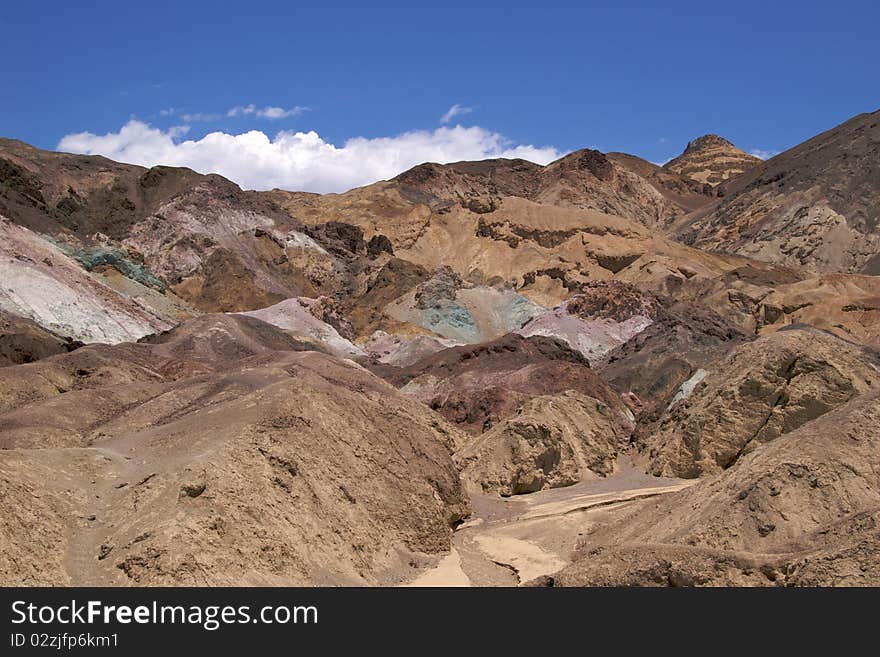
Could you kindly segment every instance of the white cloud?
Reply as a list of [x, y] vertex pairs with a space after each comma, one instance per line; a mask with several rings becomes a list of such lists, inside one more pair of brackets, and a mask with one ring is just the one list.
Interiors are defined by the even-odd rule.
[[257, 108], [253, 103], [245, 106], [236, 106], [227, 111], [227, 117], [232, 117], [252, 115], [261, 118], [269, 120], [276, 120], [300, 115], [309, 108], [299, 106], [295, 106], [289, 109], [273, 106], [268, 106], [261, 108]]
[[[300, 115], [310, 108], [295, 106], [288, 109], [275, 106], [268, 106], [260, 108], [253, 104], [232, 107], [225, 114], [214, 112], [196, 112], [181, 114], [181, 119], [189, 123], [217, 122], [225, 117], [231, 118], [243, 116], [252, 116], [260, 119], [277, 120]], [[173, 108], [159, 110], [159, 116], [166, 117], [177, 114], [177, 110]]]
[[750, 152], [750, 154], [760, 159], [765, 160], [769, 159], [780, 153], [780, 151], [773, 150], [753, 149]]
[[272, 120], [285, 118], [302, 114], [307, 109], [299, 106], [295, 106], [289, 109], [285, 109], [278, 107], [269, 106], [257, 111], [258, 117], [264, 118]]
[[241, 115], [246, 115], [255, 113], [256, 109], [255, 105], [251, 104], [245, 106], [237, 106], [230, 109], [227, 113], [227, 117], [235, 117]]
[[197, 122], [213, 122], [222, 118], [220, 114], [212, 113], [187, 113], [180, 116], [185, 121], [190, 123]]
[[451, 120], [457, 116], [468, 114], [472, 112], [474, 108], [463, 106], [459, 104], [453, 104], [440, 119], [441, 124], [448, 124]]
[[390, 137], [369, 138], [355, 137], [338, 146], [324, 140], [314, 131], [304, 132], [282, 131], [271, 138], [261, 131], [254, 130], [239, 134], [212, 132], [197, 140], [178, 141], [180, 127], [165, 131], [137, 120], [131, 120], [117, 132], [98, 135], [86, 132], [67, 135], [58, 143], [59, 150], [87, 154], [100, 154], [115, 160], [148, 166], [159, 165], [185, 166], [204, 173], [217, 172], [247, 189], [270, 189], [275, 187], [320, 192], [338, 192], [392, 177], [418, 164], [428, 161], [441, 163], [499, 157], [520, 158], [543, 164], [556, 159], [562, 154], [554, 148], [512, 144], [500, 134], [478, 127], [442, 127], [432, 131], [414, 131]]

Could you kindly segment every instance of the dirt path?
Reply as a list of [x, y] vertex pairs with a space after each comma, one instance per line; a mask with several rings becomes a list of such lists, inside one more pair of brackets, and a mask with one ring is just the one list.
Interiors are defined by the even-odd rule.
[[112, 525], [113, 499], [121, 482], [131, 479], [133, 466], [124, 456], [110, 449], [97, 447], [71, 449], [79, 458], [83, 470], [88, 473], [89, 483], [84, 485], [87, 492], [86, 505], [81, 509], [84, 519], [70, 537], [65, 562], [73, 586], [90, 586], [113, 585], [113, 581], [101, 567], [100, 560], [109, 555], [102, 551], [103, 539]]
[[672, 492], [691, 485], [694, 481], [656, 478], [641, 474], [627, 462], [621, 462], [618, 473], [605, 479], [581, 483], [574, 486], [507, 498], [498, 498], [471, 492], [474, 516], [455, 532], [451, 553], [410, 582], [407, 586], [515, 586], [540, 576], [552, 574], [567, 565], [579, 537], [591, 527], [601, 513], [643, 499]]
[[426, 571], [406, 586], [415, 587], [431, 587], [435, 586], [452, 587], [471, 587], [471, 581], [462, 568], [460, 555], [457, 550], [453, 547], [449, 554], [445, 557], [434, 567]]
[[520, 583], [558, 570], [568, 564], [560, 556], [544, 549], [536, 543], [506, 535], [487, 533], [476, 537], [476, 543], [485, 555], [496, 563], [508, 565]]

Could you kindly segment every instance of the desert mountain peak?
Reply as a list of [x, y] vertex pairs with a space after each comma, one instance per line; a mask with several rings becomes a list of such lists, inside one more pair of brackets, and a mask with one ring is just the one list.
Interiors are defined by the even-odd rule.
[[713, 187], [750, 169], [761, 162], [759, 158], [746, 153], [724, 138], [716, 134], [707, 134], [689, 142], [681, 155], [667, 163], [664, 168], [699, 182], [707, 183]]
[[713, 148], [726, 148], [738, 150], [731, 142], [717, 134], [707, 134], [688, 142], [683, 154], [691, 153]]

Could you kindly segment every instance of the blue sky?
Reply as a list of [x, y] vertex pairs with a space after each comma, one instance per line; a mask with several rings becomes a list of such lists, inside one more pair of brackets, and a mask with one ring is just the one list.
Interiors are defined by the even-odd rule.
[[[690, 138], [717, 131], [746, 150], [781, 151], [860, 112], [880, 109], [880, 3], [868, 2], [546, 2], [341, 3], [325, 2], [170, 3], [69, 2], [7, 3], [4, 7], [4, 93], [0, 100], [0, 135], [18, 138], [43, 148], [56, 148], [66, 135], [87, 133], [110, 140], [67, 139], [63, 146], [151, 164], [156, 157], [177, 164], [216, 168], [239, 150], [259, 159], [262, 148], [273, 148], [279, 175], [257, 171], [280, 183], [298, 183], [324, 191], [333, 187], [333, 166], [349, 167], [381, 150], [368, 174], [378, 175], [409, 161], [391, 156], [392, 151], [410, 149], [408, 157], [472, 155], [534, 154], [537, 159], [583, 147], [625, 151], [659, 162], [676, 155]], [[230, 141], [218, 150], [200, 141], [208, 133], [242, 134], [261, 131], [270, 143]], [[422, 142], [375, 141], [415, 131], [423, 136]], [[259, 186], [234, 167], [220, 171], [250, 186]], [[307, 166], [329, 167], [318, 181], [301, 174]], [[443, 125], [440, 118], [455, 104], [466, 109]], [[365, 138], [343, 158], [339, 151], [352, 139]], [[364, 182], [349, 171], [338, 185]], [[118, 138], [121, 129], [133, 119], [137, 128]], [[175, 145], [189, 140], [197, 144], [183, 153]], [[276, 149], [279, 131], [292, 136]], [[471, 130], [435, 133], [442, 126]], [[312, 131], [318, 141], [293, 137]], [[335, 164], [321, 160], [328, 151]]]

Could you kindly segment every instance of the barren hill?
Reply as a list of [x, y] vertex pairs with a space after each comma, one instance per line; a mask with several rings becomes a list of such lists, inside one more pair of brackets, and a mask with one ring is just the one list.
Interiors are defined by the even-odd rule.
[[260, 585], [392, 583], [406, 578], [419, 561], [448, 548], [453, 527], [468, 511], [449, 452], [455, 430], [428, 409], [356, 365], [300, 347], [284, 333], [252, 318], [221, 316], [194, 319], [152, 345], [91, 346], [31, 364], [1, 368], [0, 513], [0, 578], [8, 584]]
[[880, 239], [878, 235], [880, 188], [880, 111], [859, 115], [755, 167], [741, 176], [723, 185], [724, 198], [717, 207], [697, 212], [680, 232], [685, 241], [701, 248], [733, 252], [768, 261], [805, 266], [819, 272], [880, 273]]
[[333, 212], [353, 223], [355, 211], [364, 212], [385, 220], [413, 218], [422, 213], [413, 211], [422, 205], [426, 211], [441, 214], [458, 206], [479, 214], [492, 213], [506, 196], [530, 200], [540, 204], [593, 210], [626, 218], [652, 228], [661, 228], [711, 200], [713, 192], [703, 185], [670, 171], [659, 172], [647, 162], [622, 154], [604, 154], [596, 150], [584, 149], [569, 154], [545, 167], [523, 160], [500, 159], [444, 164], [425, 163], [403, 173], [388, 182], [382, 182], [339, 195], [318, 196], [277, 190], [269, 195], [298, 218], [310, 223], [318, 216]]
[[356, 284], [352, 268], [359, 269], [361, 260], [368, 260], [366, 245], [348, 239], [340, 244], [335, 235], [317, 235], [324, 245], [304, 232], [304, 227], [259, 192], [246, 192], [219, 175], [200, 175], [188, 169], [165, 167], [146, 168], [116, 163], [104, 158], [42, 151], [13, 140], [0, 140], [0, 215], [52, 243], [90, 269], [112, 269], [124, 278], [175, 294], [194, 307], [205, 312], [251, 310], [294, 296], [332, 294]]
[[752, 169], [761, 163], [760, 159], [741, 150], [722, 137], [712, 134], [708, 134], [689, 142], [681, 155], [663, 165], [663, 169], [714, 187], [728, 180], [732, 180], [741, 174]]
[[610, 515], [584, 537], [574, 563], [548, 580], [558, 586], [876, 586], [880, 580], [880, 534], [880, 502], [878, 481], [880, 404], [875, 394], [853, 401], [751, 453], [720, 475], [657, 500], [648, 500]]

